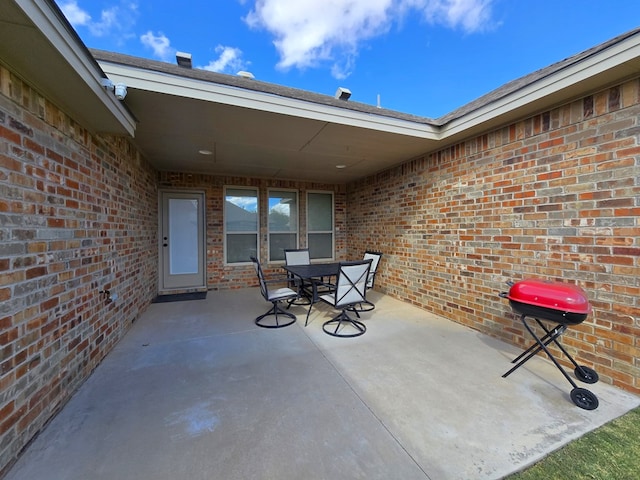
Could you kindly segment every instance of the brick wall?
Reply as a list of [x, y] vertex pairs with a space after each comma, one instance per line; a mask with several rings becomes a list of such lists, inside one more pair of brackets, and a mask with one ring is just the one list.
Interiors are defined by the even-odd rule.
[[306, 246], [306, 195], [308, 191], [321, 191], [334, 192], [335, 212], [335, 231], [336, 259], [345, 259], [347, 250], [346, 239], [346, 190], [344, 186], [269, 179], [214, 176], [184, 173], [176, 173], [160, 172], [160, 188], [194, 190], [205, 191], [206, 205], [207, 243], [206, 247], [207, 265], [207, 285], [210, 290], [243, 288], [257, 286], [256, 274], [252, 266], [224, 266], [224, 236], [223, 232], [224, 194], [224, 186], [246, 186], [258, 189], [260, 206], [260, 256], [265, 274], [282, 273], [281, 264], [270, 266], [266, 260], [268, 256], [266, 239], [268, 234], [267, 220], [268, 189], [278, 189], [297, 190], [300, 216], [299, 221], [299, 240], [301, 249]]
[[[118, 341], [156, 293], [157, 271], [157, 203], [156, 174], [125, 139], [93, 135], [0, 65], [0, 475], [25, 445], [63, 404]], [[114, 303], [98, 292], [108, 288], [119, 295]]]
[[348, 256], [356, 256], [368, 248], [385, 252], [376, 284], [380, 290], [455, 321], [520, 346], [531, 343], [506, 301], [497, 297], [498, 292], [507, 290], [506, 281], [535, 277], [576, 283], [585, 289], [595, 311], [579, 326], [570, 328], [563, 341], [578, 361], [595, 368], [602, 380], [640, 394], [640, 83], [637, 79], [430, 154], [348, 186]]
[[[157, 284], [158, 176], [160, 187], [205, 190], [207, 205], [207, 282], [210, 289], [238, 288], [257, 285], [252, 267], [225, 267], [223, 263], [223, 186], [232, 185], [258, 186], [264, 206], [268, 188], [296, 189], [300, 192], [301, 242], [304, 247], [305, 195], [308, 190], [335, 191], [337, 259], [360, 258], [365, 248], [385, 252], [375, 285], [384, 292], [519, 346], [530, 342], [506, 302], [496, 296], [508, 280], [538, 277], [574, 282], [586, 289], [595, 311], [584, 323], [569, 330], [563, 341], [578, 360], [595, 368], [603, 380], [640, 394], [640, 80], [635, 80], [430, 154], [345, 187], [263, 179], [217, 177], [179, 173], [156, 174], [126, 139], [91, 134], [4, 68], [0, 67], [0, 474], [114, 346], [155, 295]], [[109, 302], [99, 292], [108, 288], [119, 295], [117, 302]], [[262, 239], [266, 234], [266, 212], [261, 212]]]

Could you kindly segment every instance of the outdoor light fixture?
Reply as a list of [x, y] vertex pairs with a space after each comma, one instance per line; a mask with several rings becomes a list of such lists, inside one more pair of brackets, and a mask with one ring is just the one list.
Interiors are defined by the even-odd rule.
[[185, 68], [192, 68], [192, 55], [189, 53], [180, 52], [176, 52], [176, 60], [178, 65]]
[[114, 87], [114, 92], [117, 99], [123, 101], [127, 94], [127, 88], [126, 84], [122, 83], [116, 83]]
[[107, 78], [103, 78], [101, 84], [105, 89], [113, 91], [115, 95], [118, 100], [124, 100], [127, 94], [127, 87], [125, 83], [120, 83], [114, 84], [111, 80]]
[[351, 95], [351, 91], [347, 88], [339, 87], [335, 93], [335, 97], [336, 99], [345, 100], [345, 101], [349, 99]]

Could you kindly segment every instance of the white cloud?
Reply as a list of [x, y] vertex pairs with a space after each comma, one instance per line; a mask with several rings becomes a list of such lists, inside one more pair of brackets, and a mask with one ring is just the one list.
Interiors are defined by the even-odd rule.
[[422, 10], [427, 20], [431, 23], [439, 23], [452, 28], [456, 28], [461, 27], [465, 32], [470, 33], [484, 30], [489, 24], [491, 20], [491, 5], [493, 0], [434, 0], [430, 1], [425, 1]]
[[250, 27], [265, 29], [275, 36], [274, 44], [280, 56], [278, 67], [285, 69], [293, 67], [304, 68], [326, 63], [332, 63], [332, 74], [337, 78], [345, 78], [352, 72], [359, 47], [366, 41], [387, 32], [395, 22], [400, 23], [403, 17], [413, 12], [420, 14], [431, 24], [441, 24], [451, 28], [460, 28], [469, 34], [485, 28], [491, 17], [491, 5], [494, 0], [329, 0], [322, 2], [315, 0], [256, 0], [255, 6], [244, 19]]
[[169, 39], [161, 31], [156, 36], [151, 30], [140, 36], [140, 40], [142, 44], [152, 49], [155, 56], [163, 60], [167, 60], [175, 53], [175, 49], [171, 48]]
[[250, 212], [257, 212], [257, 199], [250, 197], [226, 197], [226, 201], [231, 203], [241, 208]]
[[74, 27], [79, 26], [85, 26], [91, 22], [91, 17], [88, 12], [79, 7], [76, 0], [71, 0], [60, 4], [60, 8], [67, 19]]
[[138, 14], [138, 6], [137, 2], [128, 0], [121, 0], [110, 7], [101, 11], [99, 16], [100, 20], [94, 20], [87, 10], [86, 10], [79, 5], [77, 0], [68, 0], [59, 4], [60, 8], [65, 16], [74, 27], [85, 26], [94, 37], [113, 37], [116, 44], [121, 44], [128, 39], [134, 37], [133, 28], [137, 20]]
[[244, 20], [252, 27], [266, 29], [275, 35], [274, 43], [281, 57], [278, 67], [287, 68], [294, 66], [302, 68], [316, 65], [320, 62], [334, 59], [335, 51], [344, 52], [353, 52], [361, 41], [384, 32], [389, 28], [389, 10], [394, 0], [337, 0], [322, 2], [311, 0], [298, 0], [294, 3], [289, 0], [258, 0], [254, 8]]
[[101, 10], [100, 22], [92, 22], [87, 25], [92, 34], [96, 36], [101, 37], [107, 35], [111, 30], [120, 28], [117, 20], [118, 18], [118, 7], [114, 6], [106, 10]]
[[242, 52], [240, 49], [227, 46], [219, 45], [215, 48], [215, 52], [219, 55], [217, 59], [209, 62], [209, 64], [201, 68], [205, 70], [217, 72], [236, 73], [241, 70], [246, 70], [248, 63], [242, 59]]

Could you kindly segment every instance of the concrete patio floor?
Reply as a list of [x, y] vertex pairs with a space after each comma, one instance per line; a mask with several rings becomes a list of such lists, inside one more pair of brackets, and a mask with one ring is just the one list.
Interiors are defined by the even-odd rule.
[[536, 357], [506, 379], [500, 377], [521, 350], [376, 292], [370, 293], [377, 309], [362, 316], [369, 330], [361, 338], [332, 338], [321, 331], [322, 323], [335, 313], [325, 305], [313, 310], [309, 326], [304, 328], [305, 307], [293, 307], [299, 322], [286, 328], [270, 330], [256, 327], [252, 319], [269, 308], [257, 289], [209, 292], [206, 300], [152, 304], [63, 409], [39, 435], [6, 476], [6, 480], [79, 479], [208, 479], [495, 479], [526, 467], [562, 445], [640, 405], [640, 398], [600, 382], [586, 387], [598, 396], [601, 405], [591, 412], [579, 408], [569, 399], [570, 384], [548, 360]]

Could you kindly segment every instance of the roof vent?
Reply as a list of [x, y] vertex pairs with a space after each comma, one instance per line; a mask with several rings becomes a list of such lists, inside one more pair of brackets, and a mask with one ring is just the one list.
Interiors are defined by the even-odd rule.
[[185, 68], [192, 68], [192, 55], [189, 53], [180, 52], [176, 52], [176, 60], [178, 65]]
[[345, 100], [345, 101], [349, 99], [351, 95], [351, 91], [347, 88], [339, 87], [335, 93], [335, 97], [336, 99]]
[[253, 79], [255, 78], [253, 74], [251, 72], [245, 71], [238, 71], [237, 74], [238, 76], [249, 79]]

